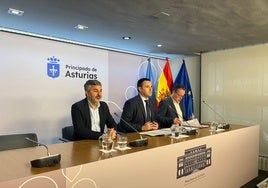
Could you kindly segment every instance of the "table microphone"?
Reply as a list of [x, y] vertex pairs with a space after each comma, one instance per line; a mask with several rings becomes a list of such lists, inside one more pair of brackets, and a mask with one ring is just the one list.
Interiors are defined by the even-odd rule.
[[218, 125], [219, 128], [225, 129], [229, 129], [230, 128], [230, 124], [227, 123], [224, 117], [215, 110], [207, 103], [203, 100], [202, 102], [208, 107], [216, 114], [224, 121], [224, 125]]
[[148, 145], [148, 138], [143, 138], [139, 131], [136, 130], [138, 129], [136, 129], [130, 124], [121, 117], [116, 113], [113, 114], [118, 117], [121, 120], [130, 128], [140, 135], [140, 139], [139, 139], [132, 141], [129, 142], [129, 145], [135, 147], [139, 147]]
[[31, 139], [27, 137], [25, 137], [25, 139], [31, 142], [38, 144], [40, 146], [44, 146], [46, 148], [47, 152], [47, 156], [45, 157], [44, 157], [37, 159], [31, 161], [31, 163], [32, 167], [36, 167], [39, 168], [44, 167], [53, 166], [59, 163], [61, 159], [61, 155], [59, 154], [51, 155], [48, 150], [48, 147], [44, 144], [42, 144]]
[[[197, 133], [196, 129], [192, 129], [192, 126], [188, 123], [190, 122], [185, 121], [186, 123], [190, 128], [190, 130], [184, 130], [186, 131], [182, 134], [191, 135], [195, 135]], [[172, 107], [170, 104], [169, 107], [172, 111], [176, 113], [177, 117], [180, 117], [182, 119], [184, 118], [179, 115], [181, 114], [178, 114], [176, 110], [173, 108]]]

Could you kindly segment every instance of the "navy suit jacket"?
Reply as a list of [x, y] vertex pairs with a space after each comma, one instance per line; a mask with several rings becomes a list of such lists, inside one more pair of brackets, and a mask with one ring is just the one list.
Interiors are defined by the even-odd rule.
[[[173, 123], [173, 119], [177, 117], [178, 117], [178, 115], [174, 104], [171, 96], [168, 97], [160, 101], [158, 108], [157, 117], [157, 119], [159, 123], [159, 127], [162, 128], [170, 128]], [[182, 112], [183, 115], [183, 108], [182, 103], [180, 103], [180, 107]], [[185, 119], [184, 116], [183, 119]]]
[[99, 112], [100, 120], [100, 126], [101, 132], [92, 131], [91, 128], [92, 127], [88, 101], [86, 98], [72, 105], [71, 109], [72, 123], [73, 121], [74, 131], [74, 138], [75, 140], [88, 139], [97, 139], [102, 135], [106, 124], [108, 128], [115, 128], [116, 130], [116, 124], [113, 118], [110, 113], [108, 106], [105, 102], [101, 101], [100, 102]]
[[[130, 132], [134, 132], [134, 130], [129, 127], [124, 121], [125, 121], [132, 126], [138, 131], [140, 132], [142, 127], [146, 122], [146, 114], [143, 102], [141, 97], [139, 95], [136, 96], [126, 101], [123, 108], [123, 112], [122, 113], [120, 122], [118, 126], [118, 130], [121, 132], [126, 132], [124, 133]], [[151, 121], [156, 121], [156, 117], [155, 104], [153, 100], [151, 99], [149, 99], [149, 103], [151, 112]]]

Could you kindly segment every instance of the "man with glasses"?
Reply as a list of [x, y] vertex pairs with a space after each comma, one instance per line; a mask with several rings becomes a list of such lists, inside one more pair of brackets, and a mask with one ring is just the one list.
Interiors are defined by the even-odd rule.
[[175, 85], [172, 90], [172, 94], [168, 97], [160, 101], [158, 108], [157, 116], [157, 120], [159, 123], [159, 127], [162, 128], [169, 128], [173, 125], [171, 124], [180, 124], [183, 120], [184, 118], [182, 102], [181, 104], [180, 102], [185, 94], [185, 87], [182, 85]]

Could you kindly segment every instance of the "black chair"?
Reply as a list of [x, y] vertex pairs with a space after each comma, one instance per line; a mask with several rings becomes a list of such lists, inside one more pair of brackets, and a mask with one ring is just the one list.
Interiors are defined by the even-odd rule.
[[30, 141], [26, 139], [26, 137], [37, 142], [38, 142], [38, 139], [36, 134], [34, 133], [24, 133], [20, 134], [14, 134], [4, 135], [0, 135], [0, 151], [2, 151], [14, 149], [24, 148], [38, 146], [38, 144]]
[[74, 130], [73, 126], [65, 126], [67, 127], [63, 127], [62, 130], [62, 138], [59, 139], [64, 142], [74, 141]]

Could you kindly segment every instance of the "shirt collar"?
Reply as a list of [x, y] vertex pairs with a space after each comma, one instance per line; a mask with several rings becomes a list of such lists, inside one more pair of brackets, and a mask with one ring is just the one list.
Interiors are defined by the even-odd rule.
[[145, 100], [149, 100], [149, 98], [146, 98], [141, 95], [140, 96], [143, 101]]
[[[89, 107], [93, 109], [94, 109], [93, 106], [89, 100], [88, 101]], [[100, 102], [99, 102], [96, 108], [96, 109], [100, 107]]]
[[180, 102], [176, 102], [173, 98], [172, 96], [171, 96], [173, 103], [178, 104], [180, 104]]

